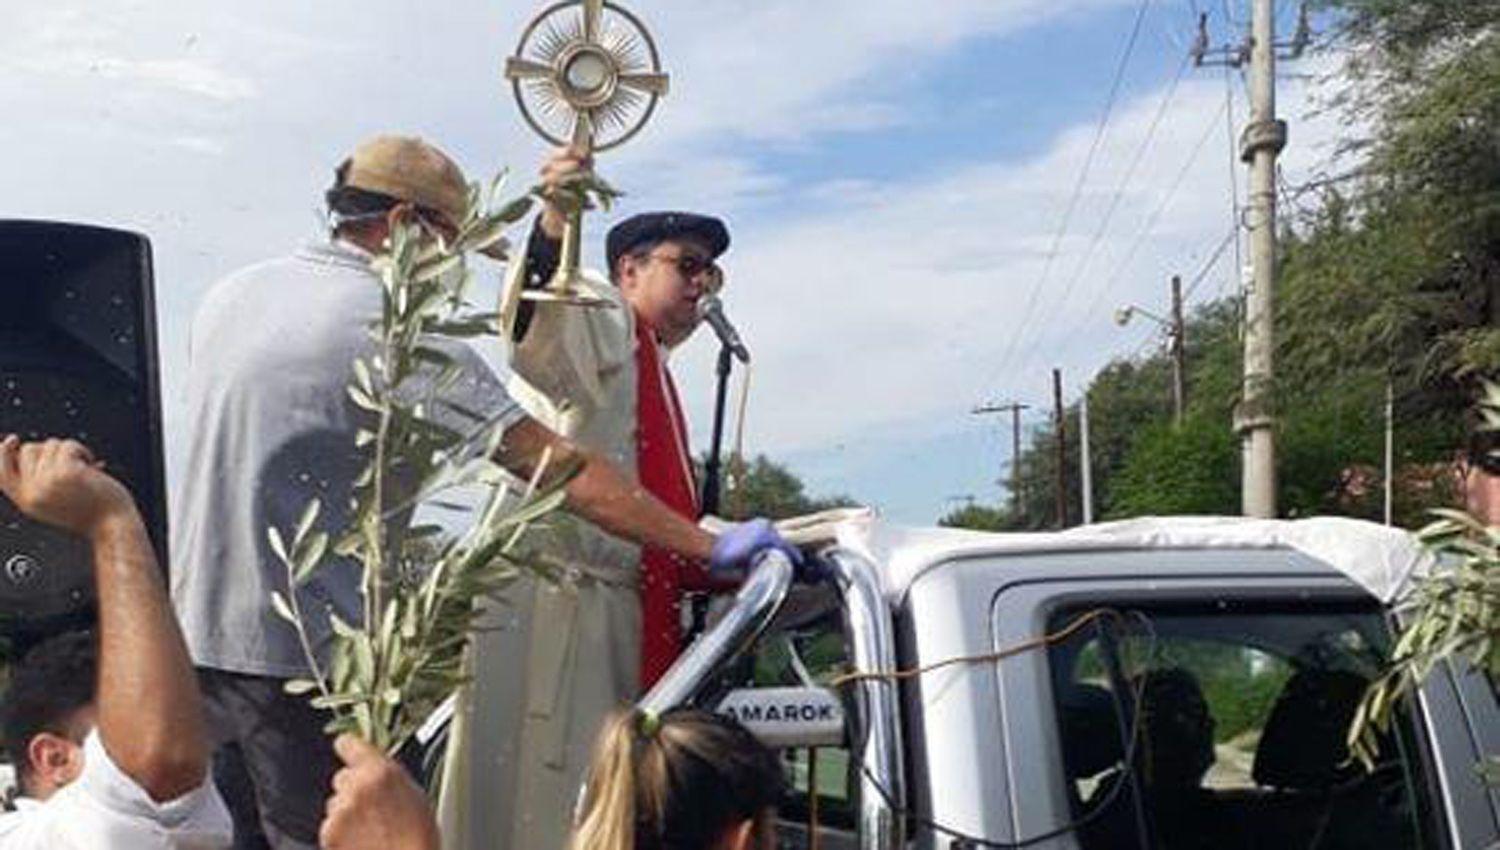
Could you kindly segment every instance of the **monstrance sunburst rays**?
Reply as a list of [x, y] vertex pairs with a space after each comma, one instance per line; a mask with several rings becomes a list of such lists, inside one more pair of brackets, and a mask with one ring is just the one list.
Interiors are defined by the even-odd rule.
[[572, 143], [597, 151], [612, 148], [629, 139], [644, 125], [668, 86], [668, 76], [662, 73], [658, 53], [649, 33], [635, 16], [618, 5], [600, 0], [567, 0], [546, 9], [529, 26], [514, 57], [506, 63], [506, 76], [511, 80], [524, 117], [537, 133], [557, 145]]
[[[505, 71], [525, 120], [538, 134], [557, 146], [572, 144], [588, 153], [606, 150], [626, 142], [644, 126], [669, 87], [654, 41], [638, 17], [608, 0], [563, 0], [543, 10], [525, 29], [515, 55], [506, 60]], [[524, 263], [513, 263], [507, 275], [499, 311], [503, 328], [512, 328], [521, 300], [560, 302], [576, 306], [602, 307], [611, 302], [588, 289], [580, 264], [582, 208], [569, 209], [557, 269], [548, 286], [538, 289], [524, 287]]]

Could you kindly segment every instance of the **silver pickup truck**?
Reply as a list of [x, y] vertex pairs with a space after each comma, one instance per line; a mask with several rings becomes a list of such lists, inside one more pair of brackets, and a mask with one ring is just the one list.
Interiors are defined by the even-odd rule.
[[1482, 848], [1500, 843], [1500, 796], [1475, 770], [1484, 753], [1500, 753], [1500, 711], [1493, 682], [1460, 669], [1443, 669], [1403, 708], [1372, 772], [1350, 763], [1344, 741], [1355, 706], [1391, 642], [1389, 606], [1420, 556], [1400, 532], [1350, 520], [1267, 522], [1183, 518], [1099, 526], [1052, 535], [998, 535], [939, 530], [896, 531], [872, 521], [846, 531], [818, 555], [826, 580], [796, 584], [784, 559], [767, 559], [722, 614], [642, 703], [653, 710], [691, 704], [733, 713], [783, 752], [796, 780], [780, 810], [782, 846], [854, 850], [1015, 848]]

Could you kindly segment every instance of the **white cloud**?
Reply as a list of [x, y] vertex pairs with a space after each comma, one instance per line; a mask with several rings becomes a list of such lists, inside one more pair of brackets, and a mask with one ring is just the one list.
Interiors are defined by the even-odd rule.
[[[1135, 347], [1140, 329], [1121, 332], [1110, 320], [1114, 307], [1133, 301], [1148, 306], [1163, 303], [1170, 273], [1192, 274], [1228, 230], [1228, 170], [1222, 84], [1212, 78], [1185, 81], [1088, 266], [1079, 265], [1134, 151], [1143, 141], [1161, 94], [1157, 91], [1121, 105], [1028, 328], [1019, 326], [1030, 290], [1040, 278], [1059, 218], [1094, 131], [1084, 123], [1060, 135], [1048, 151], [1027, 161], [985, 163], [933, 180], [859, 187], [817, 216], [740, 231], [730, 265], [735, 284], [725, 299], [757, 355], [752, 443], [774, 453], [830, 447], [857, 434], [915, 427], [924, 420], [939, 430], [991, 394], [1049, 399], [1049, 368], [1062, 365], [1071, 388], [1106, 361]], [[1293, 141], [1282, 162], [1291, 183], [1325, 160], [1334, 122], [1297, 122], [1306, 93], [1290, 85], [1281, 92], [1283, 114], [1294, 120]], [[711, 342], [695, 340], [683, 366], [690, 397], [707, 398]], [[1171, 201], [1128, 267], [1120, 266], [1154, 211]], [[1013, 334], [1024, 332], [1028, 342], [1006, 372], [996, 372]], [[1213, 293], [1233, 271], [1225, 261], [1198, 297]], [[844, 187], [836, 183], [813, 191], [840, 198]], [[1206, 132], [1210, 136], [1195, 160], [1191, 154]], [[1168, 189], [1184, 173], [1182, 186], [1169, 200]]]
[[246, 78], [226, 73], [207, 64], [183, 59], [161, 60], [136, 60], [105, 57], [90, 63], [89, 71], [110, 80], [145, 83], [225, 102], [247, 100], [257, 93], [256, 86]]
[[134, 85], [225, 102], [246, 100], [257, 95], [257, 86], [246, 76], [229, 72], [211, 60], [182, 55], [190, 50], [191, 43], [144, 45], [129, 28], [104, 24], [109, 17], [62, 7], [28, 7], [9, 22], [8, 36], [0, 44], [0, 68], [46, 80], [54, 86], [64, 78], [92, 78], [109, 86]]
[[214, 139], [201, 136], [182, 135], [169, 138], [166, 143], [178, 148], [195, 153], [214, 156], [222, 155], [226, 149], [223, 143]]

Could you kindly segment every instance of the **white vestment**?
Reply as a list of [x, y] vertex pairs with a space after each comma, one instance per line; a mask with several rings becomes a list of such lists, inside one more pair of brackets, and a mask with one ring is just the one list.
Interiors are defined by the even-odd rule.
[[[576, 798], [601, 722], [611, 710], [633, 699], [638, 691], [641, 623], [638, 589], [639, 548], [572, 516], [560, 512], [546, 519], [548, 529], [531, 531], [527, 540], [565, 573], [563, 582], [528, 581], [507, 593], [515, 606], [504, 613], [505, 628], [478, 635], [470, 655], [475, 682], [461, 698], [450, 745], [440, 816], [447, 850], [564, 850]], [[633, 479], [636, 469], [636, 341], [633, 311], [612, 284], [593, 277], [588, 286], [612, 303], [608, 308], [589, 308], [539, 302], [527, 332], [512, 354], [510, 393], [536, 420], [588, 449], [604, 454]]]

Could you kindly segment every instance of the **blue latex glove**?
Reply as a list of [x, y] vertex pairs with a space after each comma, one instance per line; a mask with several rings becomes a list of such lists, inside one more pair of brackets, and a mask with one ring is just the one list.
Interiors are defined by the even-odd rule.
[[757, 555], [769, 550], [779, 551], [786, 555], [796, 569], [798, 578], [804, 578], [804, 560], [800, 550], [786, 541], [768, 520], [759, 518], [732, 526], [716, 539], [709, 559], [709, 571], [713, 574], [724, 574], [749, 568]]

